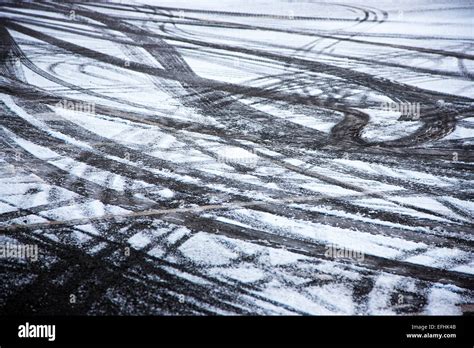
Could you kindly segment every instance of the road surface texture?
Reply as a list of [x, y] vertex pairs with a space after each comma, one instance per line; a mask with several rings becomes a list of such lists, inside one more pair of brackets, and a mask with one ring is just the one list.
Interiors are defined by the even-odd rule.
[[[474, 2], [465, 1], [351, 1], [346, 3], [306, 1], [212, 1], [18, 2], [1, 0], [0, 13], [0, 314], [276, 315], [287, 314], [403, 315], [428, 314], [460, 315], [474, 299], [473, 223], [474, 99]], [[31, 254], [20, 255], [20, 247], [30, 247]]]

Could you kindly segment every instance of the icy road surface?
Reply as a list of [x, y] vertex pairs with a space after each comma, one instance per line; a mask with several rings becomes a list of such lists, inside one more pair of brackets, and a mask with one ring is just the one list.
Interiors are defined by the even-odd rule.
[[[172, 1], [156, 1], [64, 3], [0, 2], [0, 313], [5, 314], [399, 314], [462, 315], [465, 305], [474, 302], [473, 220], [474, 68], [474, 3], [467, 1], [354, 1], [343, 3], [300, 1]], [[6, 251], [23, 246], [37, 247], [39, 260]]]

